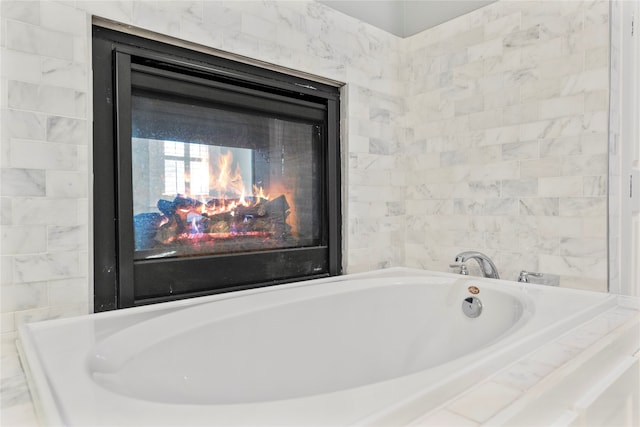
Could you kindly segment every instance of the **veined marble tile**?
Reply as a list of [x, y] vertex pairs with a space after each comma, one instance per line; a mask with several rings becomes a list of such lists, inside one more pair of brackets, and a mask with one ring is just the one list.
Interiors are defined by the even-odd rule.
[[606, 242], [602, 239], [573, 238], [563, 237], [560, 240], [559, 254], [564, 256], [583, 257], [602, 258], [606, 258], [607, 254], [607, 247]]
[[63, 280], [48, 281], [47, 286], [50, 305], [86, 304], [88, 300], [88, 292], [87, 279], [67, 279]]
[[10, 144], [10, 165], [15, 168], [53, 170], [75, 170], [78, 166], [78, 148], [74, 145], [49, 143], [45, 142], [14, 139]]
[[583, 196], [601, 196], [603, 197], [607, 195], [608, 178], [605, 174], [600, 176], [587, 176], [583, 177]]
[[47, 246], [50, 251], [58, 252], [59, 251], [76, 251], [87, 250], [87, 245], [88, 227], [85, 225], [78, 225], [76, 226], [51, 226], [47, 227], [46, 238]]
[[501, 158], [504, 160], [513, 160], [536, 159], [539, 157], [540, 150], [538, 141], [526, 141], [524, 142], [518, 142], [503, 144], [502, 149]]
[[65, 116], [82, 117], [86, 116], [86, 94], [71, 89], [13, 81], [8, 81], [8, 100], [10, 108], [29, 110]]
[[48, 197], [61, 198], [83, 198], [88, 196], [88, 183], [89, 181], [86, 173], [82, 172], [58, 171], [47, 171], [46, 178], [46, 194]]
[[[77, 203], [76, 199], [31, 198], [16, 198], [13, 200], [12, 213], [12, 220], [14, 225], [76, 225], [78, 220]], [[42, 214], [46, 211], [46, 215]]]
[[74, 89], [81, 92], [86, 89], [88, 79], [87, 74], [86, 64], [54, 58], [43, 58], [41, 69], [42, 67], [41, 81], [43, 84], [60, 87]]
[[582, 153], [581, 136], [572, 136], [570, 137], [566, 137], [542, 140], [540, 142], [540, 157], [564, 157], [577, 155]]
[[513, 365], [497, 374], [493, 380], [497, 383], [516, 389], [523, 391], [527, 390], [537, 383], [555, 369], [552, 365], [536, 361], [532, 359], [526, 358], [519, 361]]
[[93, 0], [91, 1], [83, 1], [81, 7], [86, 13], [100, 17], [105, 18], [124, 23], [131, 23], [133, 15], [133, 1], [129, 0]]
[[579, 94], [577, 95], [541, 100], [539, 103], [539, 115], [540, 119], [549, 119], [567, 116], [581, 115], [584, 110], [584, 94]]
[[493, 415], [512, 402], [520, 396], [520, 391], [510, 387], [494, 382], [487, 382], [481, 384], [455, 400], [447, 406], [448, 410], [480, 423], [487, 421]]
[[559, 177], [539, 177], [539, 195], [543, 197], [566, 197], [583, 196], [583, 177], [579, 176], [563, 176]]
[[538, 178], [526, 178], [522, 179], [505, 180], [501, 181], [501, 197], [530, 197], [538, 195]]
[[1, 238], [0, 243], [1, 252], [6, 255], [17, 254], [40, 253], [45, 252], [47, 248], [46, 239], [46, 226], [3, 226], [0, 234]]
[[[598, 281], [606, 280], [607, 274], [607, 260], [598, 258], [562, 256], [543, 254], [539, 254], [540, 266], [540, 271], [553, 272], [562, 276], [568, 276], [581, 277], [586, 280], [587, 278]], [[561, 285], [565, 286], [565, 277], [561, 277]]]
[[524, 198], [520, 199], [520, 215], [546, 216], [558, 216], [560, 211], [559, 206], [560, 200], [557, 198], [547, 198], [534, 197], [530, 198]]
[[561, 198], [559, 201], [559, 215], [564, 216], [592, 217], [605, 216], [606, 214], [606, 197], [572, 197], [570, 198]]
[[10, 20], [6, 22], [5, 47], [20, 51], [37, 54], [43, 56], [70, 60], [73, 59], [73, 35], [56, 31], [46, 29], [35, 25]]
[[27, 82], [38, 83], [42, 82], [42, 67], [41, 65], [42, 57], [38, 55], [4, 48], [0, 49], [0, 55], [2, 55], [2, 67], [1, 71], [3, 77], [9, 80], [18, 80]]
[[10, 138], [20, 138], [38, 140], [44, 140], [45, 134], [46, 115], [32, 112], [20, 111], [9, 109], [5, 111], [3, 110], [3, 115], [2, 125], [4, 136]]
[[37, 255], [23, 255], [15, 256], [13, 260], [13, 274], [15, 282], [20, 284], [32, 282], [78, 277], [80, 269], [79, 260], [79, 254], [76, 252], [59, 252], [57, 253], [49, 253]]
[[176, 36], [180, 36], [180, 15], [174, 13], [163, 8], [161, 3], [136, 2], [133, 5], [132, 23], [137, 26], [157, 32], [161, 34]]
[[40, 196], [45, 196], [45, 171], [33, 169], [1, 169], [1, 196], [17, 196], [21, 197]]
[[43, 307], [48, 304], [48, 297], [45, 282], [35, 282], [33, 283], [23, 283], [8, 285], [3, 285], [0, 290], [2, 297], [1, 309], [3, 313], [19, 311]]
[[40, 23], [41, 27], [51, 30], [58, 31], [64, 33], [69, 33], [78, 36], [84, 36], [86, 33], [86, 17], [85, 12], [74, 7], [57, 2], [50, 2], [46, 1], [40, 3]]
[[40, 3], [35, 1], [31, 2], [21, 1], [3, 1], [0, 5], [3, 18], [19, 21], [36, 25], [40, 24]]

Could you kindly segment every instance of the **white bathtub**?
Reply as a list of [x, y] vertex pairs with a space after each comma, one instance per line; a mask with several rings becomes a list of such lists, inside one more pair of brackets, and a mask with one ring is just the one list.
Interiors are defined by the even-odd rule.
[[[45, 423], [75, 426], [158, 425], [306, 425], [374, 425], [380, 421], [404, 424], [455, 396], [502, 367], [615, 304], [615, 296], [610, 295], [399, 268], [370, 273], [304, 282], [27, 325], [19, 331], [32, 391]], [[473, 296], [468, 287], [475, 286], [484, 309], [478, 318], [465, 317], [461, 308], [464, 299]]]

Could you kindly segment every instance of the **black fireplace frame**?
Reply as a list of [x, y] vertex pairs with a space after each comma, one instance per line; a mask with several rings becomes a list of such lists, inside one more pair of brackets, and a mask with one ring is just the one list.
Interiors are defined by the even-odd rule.
[[[93, 26], [93, 163], [94, 311], [98, 312], [210, 294], [246, 289], [341, 274], [341, 158], [339, 144], [339, 89], [333, 86], [201, 52], [100, 27]], [[212, 91], [223, 89], [239, 99], [251, 95], [260, 103], [284, 105], [284, 110], [308, 110], [310, 115], [324, 115], [322, 156], [325, 164], [323, 172], [321, 244], [315, 246], [195, 257], [134, 260], [134, 254], [130, 150], [131, 138], [131, 110], [132, 70], [161, 78], [180, 74], [187, 80], [204, 81]], [[283, 117], [290, 113], [282, 110]]]

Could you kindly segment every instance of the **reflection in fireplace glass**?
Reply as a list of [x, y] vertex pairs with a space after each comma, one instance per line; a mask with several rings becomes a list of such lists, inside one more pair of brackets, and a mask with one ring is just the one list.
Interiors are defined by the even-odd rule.
[[242, 112], [173, 99], [162, 99], [154, 94], [137, 91], [132, 95], [132, 171], [135, 259], [143, 259], [243, 252], [317, 245], [321, 240], [320, 220], [322, 197], [321, 178], [317, 170], [321, 127], [317, 124], [276, 117], [262, 113]]

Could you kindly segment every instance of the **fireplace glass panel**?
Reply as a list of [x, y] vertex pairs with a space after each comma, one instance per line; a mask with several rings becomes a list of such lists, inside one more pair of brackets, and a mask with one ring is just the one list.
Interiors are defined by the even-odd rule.
[[321, 216], [322, 212], [322, 174], [319, 166], [322, 124], [246, 109], [239, 111], [219, 105], [173, 97], [168, 100], [163, 93], [134, 89], [131, 96], [132, 114], [132, 181], [135, 260], [235, 253], [287, 248], [317, 246], [322, 244]]

